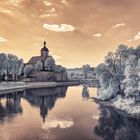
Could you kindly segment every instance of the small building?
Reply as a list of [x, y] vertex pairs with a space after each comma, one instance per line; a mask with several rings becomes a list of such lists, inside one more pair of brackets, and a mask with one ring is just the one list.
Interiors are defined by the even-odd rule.
[[[32, 80], [37, 81], [41, 81], [39, 82], [44, 81], [44, 82], [47, 81], [67, 81], [67, 73], [65, 69], [65, 68], [60, 65], [56, 65], [55, 62], [54, 58], [53, 57], [49, 55], [49, 50], [46, 46], [46, 42], [44, 42], [44, 44], [43, 48], [41, 48], [40, 52], [40, 56], [35, 56], [31, 57], [31, 58], [26, 65], [26, 66], [31, 65], [32, 65], [33, 69], [32, 72], [32, 76], [33, 74], [35, 78], [32, 78]], [[42, 67], [41, 68], [40, 70], [36, 70], [36, 66], [38, 62], [40, 62]]]
[[49, 56], [49, 51], [47, 47], [46, 48], [46, 43], [44, 40], [44, 44], [43, 48], [41, 48], [40, 52], [40, 56], [35, 56], [31, 57], [27, 64], [28, 65], [33, 65], [35, 68], [35, 66], [38, 61], [40, 61], [44, 63], [45, 61]]

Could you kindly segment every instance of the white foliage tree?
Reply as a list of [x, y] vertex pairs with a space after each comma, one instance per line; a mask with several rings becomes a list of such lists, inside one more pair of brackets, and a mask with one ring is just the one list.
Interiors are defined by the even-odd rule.
[[[6, 72], [7, 77], [10, 76], [8, 75], [12, 73], [13, 66], [15, 65], [15, 64], [14, 60], [15, 62], [15, 57], [14, 59], [12, 54], [7, 54], [6, 56], [5, 65], [4, 65]], [[14, 63], [14, 64], [13, 65], [13, 63]]]
[[140, 59], [139, 57], [138, 62], [137, 68], [139, 80], [138, 83], [138, 90], [139, 92], [137, 97], [139, 101], [140, 99]]
[[126, 65], [126, 61], [130, 55], [134, 54], [135, 52], [133, 48], [127, 48], [127, 46], [125, 45], [119, 45], [116, 51], [114, 52], [109, 52], [105, 58], [105, 63], [100, 65], [96, 68], [96, 76], [99, 81], [100, 88], [99, 86], [98, 92], [100, 93], [100, 97], [103, 99], [109, 99], [109, 97], [116, 96], [118, 92], [119, 93], [123, 93], [122, 82], [124, 80], [125, 76], [124, 72], [125, 70]]
[[19, 59], [18, 64], [19, 67], [18, 68], [17, 75], [20, 76], [22, 74], [24, 66], [23, 59]]
[[18, 57], [12, 54], [0, 54], [0, 70], [1, 74], [3, 73], [7, 74], [6, 75], [8, 81], [10, 75], [12, 75], [13, 79], [17, 77], [17, 75], [21, 74], [18, 72], [21, 71], [23, 67], [23, 60], [18, 58]]
[[138, 85], [140, 78], [138, 74], [139, 74], [140, 66], [139, 62], [140, 64], [140, 62], [137, 61], [137, 57], [135, 55], [131, 55], [130, 57], [129, 55], [129, 58], [126, 63], [125, 74], [125, 79], [123, 80], [124, 86], [124, 93], [126, 97], [137, 97], [139, 94]]
[[105, 63], [109, 68], [110, 73], [116, 77], [116, 78], [119, 82], [119, 87], [121, 91], [121, 82], [124, 78], [125, 60], [126, 61], [128, 57], [131, 52], [127, 47], [126, 45], [119, 45], [116, 51], [114, 52], [109, 52], [107, 56], [105, 58]]
[[27, 78], [28, 77], [32, 74], [33, 68], [33, 66], [31, 65], [26, 65], [28, 66], [25, 66], [24, 70], [24, 74]]
[[62, 72], [66, 72], [66, 68], [61, 66], [62, 65], [55, 65], [55, 70], [53, 70], [57, 73]]
[[110, 73], [109, 67], [104, 64], [102, 64], [98, 65], [95, 69], [96, 74], [96, 78], [99, 80], [99, 84], [97, 93], [99, 97], [100, 100], [107, 100], [115, 96], [116, 96], [117, 92], [118, 94], [119, 88], [118, 83], [119, 83], [117, 79]]
[[37, 71], [41, 71], [43, 67], [43, 63], [40, 61], [38, 61], [35, 66], [35, 70]]
[[45, 69], [49, 71], [54, 71], [55, 69], [55, 61], [53, 57], [52, 56], [48, 57], [45, 61]]
[[0, 54], [0, 82], [1, 80], [1, 76], [4, 71], [5, 66], [3, 65], [5, 65], [6, 55], [7, 54], [1, 53]]
[[16, 80], [17, 76], [20, 76], [23, 68], [23, 60], [21, 59], [16, 58], [18, 57], [13, 57], [12, 62], [11, 60], [12, 66], [12, 70], [11, 68], [10, 74], [12, 74], [14, 79]]
[[87, 64], [82, 66], [83, 73], [85, 77], [85, 80], [90, 72], [90, 65]]

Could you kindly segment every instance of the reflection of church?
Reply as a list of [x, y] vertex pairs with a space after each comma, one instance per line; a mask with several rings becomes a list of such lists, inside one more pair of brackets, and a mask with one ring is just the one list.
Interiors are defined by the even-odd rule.
[[[56, 100], [59, 98], [64, 98], [66, 95], [67, 87], [56, 87], [54, 88], [48, 88], [34, 89], [30, 89], [23, 92], [16, 92], [5, 95], [1, 95], [0, 98], [0, 118], [4, 118], [8, 116], [8, 115], [22, 113], [23, 111], [21, 104], [21, 98], [23, 98], [27, 100], [32, 106], [39, 107], [40, 109], [40, 114], [43, 120], [44, 123], [45, 121], [45, 119], [48, 113], [48, 111], [55, 107]], [[4, 104], [2, 101], [4, 99], [6, 99]]]
[[40, 107], [40, 115], [42, 116], [43, 120], [44, 123], [45, 121], [45, 119], [48, 113], [48, 111], [52, 109], [55, 105], [57, 98], [64, 98], [66, 95], [67, 87], [54, 87], [56, 88], [51, 88], [37, 89], [33, 89], [27, 90], [26, 94], [24, 96], [25, 99], [28, 100], [31, 104], [31, 105], [35, 106]]

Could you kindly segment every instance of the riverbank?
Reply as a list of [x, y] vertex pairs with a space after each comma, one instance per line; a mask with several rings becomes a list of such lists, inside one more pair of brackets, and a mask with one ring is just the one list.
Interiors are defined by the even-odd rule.
[[43, 88], [55, 87], [62, 86], [71, 86], [78, 85], [81, 83], [78, 81], [70, 81], [66, 82], [25, 82], [27, 83], [23, 82], [4, 82], [0, 83], [0, 95], [3, 94], [15, 91], [21, 91], [27, 89]]
[[95, 97], [91, 98], [93, 99], [95, 103], [108, 107], [110, 107], [114, 108], [120, 113], [127, 115], [128, 117], [132, 117], [135, 118], [140, 119], [140, 106], [139, 104], [135, 104], [133, 100], [134, 99], [127, 99], [123, 98], [120, 96], [117, 97], [113, 99], [111, 99], [107, 101], [101, 101], [97, 98]]

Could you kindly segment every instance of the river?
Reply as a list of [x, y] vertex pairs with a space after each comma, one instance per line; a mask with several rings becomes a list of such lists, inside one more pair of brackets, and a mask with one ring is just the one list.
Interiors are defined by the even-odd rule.
[[96, 96], [96, 89], [79, 86], [74, 86], [72, 87], [62, 87], [35, 89], [11, 93], [4, 95], [0, 95], [0, 140], [126, 140], [124, 139], [131, 140], [139, 140], [140, 136], [139, 131], [140, 129], [139, 120], [130, 119], [125, 116], [118, 114], [115, 109], [110, 108], [106, 108], [93, 102], [93, 101], [90, 97]]

